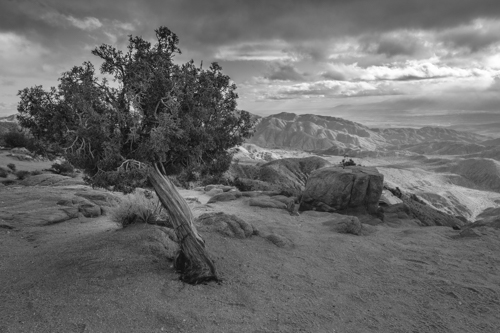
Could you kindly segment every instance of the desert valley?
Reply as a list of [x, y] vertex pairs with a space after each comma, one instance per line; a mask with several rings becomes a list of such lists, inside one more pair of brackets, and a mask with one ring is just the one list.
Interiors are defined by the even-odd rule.
[[[241, 146], [233, 148], [233, 163], [226, 175], [227, 183], [179, 188], [196, 218], [196, 227], [204, 239], [222, 278], [221, 282], [192, 285], [180, 281], [172, 262], [178, 247], [175, 234], [169, 226], [139, 223], [123, 228], [113, 221], [113, 210], [128, 199], [126, 195], [85, 185], [80, 174], [69, 176], [54, 173], [51, 161], [40, 159], [23, 150], [1, 150], [0, 167], [7, 171], [9, 163], [32, 173], [21, 180], [11, 171], [0, 182], [0, 332], [402, 332], [497, 332], [500, 322], [500, 162], [499, 139], [440, 127], [375, 129], [342, 118], [281, 113], [258, 119], [255, 134]], [[308, 184], [321, 169], [374, 170], [383, 175], [383, 190], [375, 212], [336, 210], [324, 203], [295, 213], [287, 205], [296, 193], [308, 193]], [[357, 166], [342, 166], [341, 162], [351, 158]], [[15, 122], [15, 118], [5, 118], [3, 124]]]

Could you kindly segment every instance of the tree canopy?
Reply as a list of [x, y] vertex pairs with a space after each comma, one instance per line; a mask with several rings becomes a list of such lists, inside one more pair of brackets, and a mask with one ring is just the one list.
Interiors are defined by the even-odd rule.
[[130, 160], [158, 166], [166, 174], [220, 174], [229, 168], [231, 158], [228, 149], [242, 142], [252, 134], [253, 123], [249, 113], [237, 110], [237, 101], [236, 87], [218, 64], [213, 62], [206, 70], [192, 61], [179, 65], [173, 62], [175, 55], [180, 53], [178, 37], [166, 27], [160, 27], [156, 31], [156, 43], [152, 44], [141, 37], [129, 36], [129, 42], [126, 52], [104, 43], [91, 52], [103, 61], [99, 70], [104, 78], [99, 78], [91, 62], [86, 62], [62, 74], [59, 85], [46, 91], [40, 85], [19, 91], [18, 117], [20, 125], [29, 129], [33, 136], [44, 146], [58, 146], [72, 164], [85, 171], [87, 181], [92, 185], [104, 187], [115, 185], [119, 190], [130, 191], [146, 178], [140, 169], [127, 167], [131, 165]]

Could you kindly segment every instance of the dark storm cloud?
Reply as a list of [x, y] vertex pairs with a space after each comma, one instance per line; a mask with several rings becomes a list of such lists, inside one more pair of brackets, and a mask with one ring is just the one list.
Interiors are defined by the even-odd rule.
[[[287, 0], [274, 1], [260, 0], [211, 0], [132, 1], [128, 0], [120, 1], [119, 6], [115, 1], [107, 0], [70, 1], [55, 0], [24, 1], [4, 0], [0, 6], [0, 29], [4, 31], [17, 31], [42, 38], [49, 44], [90, 39], [84, 31], [70, 33], [62, 27], [51, 26], [43, 18], [43, 13], [55, 13], [81, 20], [93, 17], [101, 21], [105, 19], [110, 21], [131, 22], [136, 21], [135, 34], [153, 36], [152, 30], [160, 25], [166, 25], [181, 37], [181, 49], [183, 43], [192, 49], [209, 50], [215, 46], [246, 40], [253, 40], [277, 38], [292, 41], [328, 38], [337, 35], [355, 35], [367, 32], [387, 31], [403, 27], [408, 28], [441, 28], [454, 26], [479, 17], [494, 17], [500, 15], [500, 2], [496, 0], [444, 0], [440, 1], [420, 0], [361, 0], [355, 1], [333, 0], [319, 0], [311, 1]], [[386, 43], [380, 50], [391, 54], [402, 51], [393, 49]]]
[[297, 71], [292, 65], [288, 64], [276, 64], [271, 67], [270, 71], [265, 77], [270, 80], [293, 81], [305, 81], [305, 76]]
[[[496, 0], [276, 0], [122, 0], [118, 2], [109, 0], [70, 1], [66, 0], [0, 0], [0, 77], [8, 83], [14, 81], [19, 87], [11, 87], [0, 82], [2, 93], [14, 94], [26, 84], [38, 84], [41, 79], [56, 84], [61, 72], [90, 59], [98, 67], [100, 61], [90, 53], [93, 48], [103, 43], [125, 48], [129, 34], [142, 36], [147, 39], [154, 39], [154, 29], [166, 25], [179, 36], [182, 55], [175, 59], [180, 62], [193, 58], [197, 62], [222, 61], [231, 71], [231, 77], [236, 77], [237, 84], [249, 82], [246, 86], [247, 95], [258, 100], [260, 91], [273, 92], [283, 86], [298, 86], [293, 89], [281, 91], [276, 98], [288, 98], [304, 96], [346, 97], [351, 96], [372, 96], [398, 94], [391, 87], [412, 87], [416, 91], [401, 90], [409, 94], [417, 94], [428, 82], [415, 82], [423, 80], [448, 77], [469, 79], [472, 86], [473, 68], [500, 67], [500, 60], [494, 55], [496, 44], [500, 42], [500, 26], [495, 20], [500, 17], [500, 1]], [[436, 94], [446, 87], [447, 80], [435, 80]], [[267, 68], [267, 81], [251, 80], [256, 77], [261, 79]], [[492, 71], [483, 75], [499, 75]], [[387, 89], [378, 85], [388, 83]], [[282, 64], [269, 67], [273, 63]], [[314, 74], [305, 75], [302, 71]]]
[[384, 54], [389, 57], [393, 57], [398, 55], [402, 55], [409, 56], [415, 55], [423, 50], [423, 45], [414, 39], [402, 38], [382, 38], [379, 42], [375, 53]]
[[176, 29], [203, 43], [213, 43], [217, 44], [237, 41], [241, 38], [279, 38], [287, 40], [319, 39], [335, 35], [358, 34], [366, 32], [386, 31], [403, 27], [408, 28], [439, 28], [453, 26], [479, 17], [494, 17], [500, 14], [500, 3], [496, 0], [443, 0], [439, 1], [421, 0], [362, 0], [354, 1], [334, 0], [296, 1], [288, 0], [272, 1], [260, 0], [204, 1], [200, 0], [158, 1], [145, 2], [143, 12], [156, 13], [156, 24], [172, 25], [172, 29]]
[[468, 26], [470, 27], [460, 27], [443, 32], [438, 35], [438, 38], [445, 42], [449, 46], [456, 48], [464, 47], [470, 50], [470, 52], [477, 52], [494, 44], [500, 42], [500, 36], [497, 29], [500, 28], [500, 24], [496, 24], [493, 26], [479, 27]]
[[427, 77], [412, 75], [405, 75], [392, 80], [395, 81], [416, 81], [427, 80], [440, 79], [448, 77], [449, 76], [431, 76]]
[[328, 80], [340, 81], [344, 81], [346, 80], [346, 76], [342, 73], [338, 71], [331, 70], [331, 71], [326, 72], [321, 74], [321, 77]]

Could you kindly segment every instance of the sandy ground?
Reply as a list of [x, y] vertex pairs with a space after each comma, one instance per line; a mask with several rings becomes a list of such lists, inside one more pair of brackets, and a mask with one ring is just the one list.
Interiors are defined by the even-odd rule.
[[[283, 210], [250, 207], [245, 199], [225, 203], [206, 205], [207, 197], [192, 191], [182, 191], [183, 196], [198, 196], [202, 203], [191, 205], [195, 215], [213, 211], [221, 211], [238, 216], [263, 231], [276, 233], [290, 240], [290, 246], [281, 249], [258, 235], [244, 240], [226, 237], [216, 232], [206, 231], [202, 233], [223, 279], [221, 284], [212, 283], [194, 286], [182, 283], [155, 243], [156, 226], [140, 225], [121, 230], [105, 217], [94, 219], [77, 219], [50, 226], [24, 226], [16, 230], [0, 229], [0, 332], [313, 332], [497, 332], [500, 325], [500, 238], [496, 231], [474, 239], [454, 239], [458, 232], [444, 227], [410, 228], [366, 227], [362, 236], [337, 234], [321, 223], [329, 219], [327, 213], [307, 213], [294, 218]], [[7, 195], [4, 188], [0, 195]]]
[[[206, 205], [208, 197], [197, 192], [182, 190], [182, 196], [198, 196], [200, 203], [191, 204], [194, 214], [220, 211], [236, 215], [263, 231], [287, 237], [290, 246], [280, 248], [262, 237], [254, 236], [248, 239], [234, 239], [209, 230], [201, 232], [223, 279], [223, 283], [192, 286], [181, 282], [166, 256], [171, 250], [160, 244], [162, 232], [154, 226], [142, 225], [121, 229], [105, 216], [93, 219], [82, 218], [46, 226], [19, 224], [13, 230], [0, 227], [0, 333], [13, 332], [270, 332], [397, 332], [496, 333], [500, 324], [500, 232], [491, 231], [478, 238], [456, 238], [458, 232], [446, 227], [413, 227], [365, 226], [362, 236], [338, 234], [322, 223], [332, 218], [326, 213], [305, 213], [300, 216], [291, 216], [284, 210], [250, 207], [245, 197], [236, 201]], [[362, 165], [377, 165], [387, 179], [424, 192], [448, 190], [454, 186], [420, 166], [403, 173], [400, 161], [364, 160]], [[496, 194], [457, 187], [471, 207], [492, 204]], [[28, 187], [2, 187], [0, 191], [0, 203], [14, 191], [34, 191]], [[18, 162], [18, 169], [37, 170], [39, 165]], [[71, 188], [50, 188], [65, 194]], [[7, 160], [0, 155], [0, 165]]]

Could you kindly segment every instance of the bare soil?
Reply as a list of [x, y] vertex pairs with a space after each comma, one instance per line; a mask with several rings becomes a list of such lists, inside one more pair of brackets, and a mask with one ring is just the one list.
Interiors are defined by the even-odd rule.
[[[171, 251], [162, 241], [164, 234], [155, 226], [141, 225], [120, 229], [105, 216], [93, 219], [80, 218], [53, 225], [21, 225], [11, 229], [0, 228], [0, 332], [315, 332], [497, 332], [500, 325], [500, 237], [496, 230], [477, 238], [456, 238], [458, 232], [446, 227], [412, 227], [364, 226], [363, 235], [358, 236], [335, 233], [322, 222], [330, 219], [327, 213], [305, 213], [300, 216], [290, 216], [285, 210], [250, 207], [245, 197], [236, 201], [206, 205], [207, 197], [195, 191], [181, 191], [184, 196], [197, 196], [201, 203], [190, 204], [196, 216], [206, 212], [221, 211], [238, 216], [264, 232], [277, 234], [289, 240], [288, 246], [280, 247], [259, 236], [243, 239], [229, 238], [217, 232], [208, 230], [201, 233], [223, 279], [222, 284], [188, 285], [179, 281], [170, 261]], [[7, 187], [0, 189], [3, 198], [9, 195]]]
[[[122, 230], [107, 217], [73, 219], [58, 224], [42, 225], [32, 213], [29, 220], [3, 221], [0, 214], [0, 332], [254, 332], [383, 332], [454, 333], [497, 332], [500, 325], [500, 235], [498, 230], [480, 230], [481, 237], [457, 238], [459, 232], [447, 227], [399, 227], [363, 225], [362, 236], [335, 233], [324, 221], [331, 220], [328, 213], [310, 212], [291, 217], [286, 210], [260, 208], [248, 205], [248, 198], [207, 205], [208, 197], [199, 192], [183, 190], [181, 194], [186, 197], [197, 197], [200, 203], [190, 200], [194, 215], [219, 211], [236, 215], [265, 233], [273, 233], [288, 240], [283, 248], [257, 235], [246, 239], [230, 238], [205, 227], [201, 233], [223, 279], [221, 284], [189, 285], [179, 281], [171, 260], [175, 248], [159, 227], [138, 224]], [[0, 186], [0, 213], [22, 207], [29, 210], [60, 196], [69, 196], [76, 187]], [[39, 170], [40, 166], [23, 161], [17, 169]], [[25, 203], [19, 202], [19, 191], [26, 191]], [[416, 181], [418, 176], [407, 173], [404, 180]], [[8, 157], [0, 155], [0, 166], [9, 163]], [[387, 179], [396, 181], [400, 174], [394, 171]], [[384, 172], [390, 173], [396, 169], [385, 167]], [[426, 191], [441, 183], [427, 185]], [[493, 199], [488, 193], [481, 198]]]

